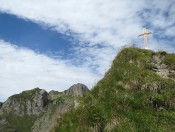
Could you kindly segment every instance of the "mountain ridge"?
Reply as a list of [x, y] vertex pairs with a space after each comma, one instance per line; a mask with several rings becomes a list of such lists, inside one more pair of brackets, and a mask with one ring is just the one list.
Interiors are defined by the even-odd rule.
[[[78, 103], [75, 103], [78, 97], [83, 95], [84, 94], [90, 90], [84, 85], [79, 83], [74, 85], [69, 88], [69, 89], [62, 92], [54, 91], [47, 92], [46, 90], [38, 88], [35, 88], [31, 90], [24, 91], [19, 94], [16, 94], [9, 97], [5, 102], [0, 105], [2, 105], [0, 109], [0, 131], [10, 131], [14, 132], [19, 131], [29, 131], [36, 132], [40, 131], [45, 132], [50, 131], [54, 126], [58, 117], [63, 113], [64, 113], [75, 106], [77, 107]], [[71, 91], [72, 87], [74, 87], [74, 91], [69, 93], [67, 96], [65, 93], [67, 91]]]
[[175, 83], [174, 79], [175, 75], [175, 54], [169, 54], [164, 51], [155, 52], [150, 50], [135, 48], [134, 46], [129, 48], [125, 48], [120, 51], [114, 60], [111, 67], [105, 75], [89, 93], [83, 98], [79, 107], [64, 114], [60, 120], [59, 118], [57, 125], [53, 131], [97, 131], [101, 132], [106, 131], [175, 131], [175, 90]]

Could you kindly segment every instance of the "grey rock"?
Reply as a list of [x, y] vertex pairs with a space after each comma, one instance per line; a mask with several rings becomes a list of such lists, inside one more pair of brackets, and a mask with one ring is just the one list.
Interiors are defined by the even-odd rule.
[[[33, 125], [31, 129], [32, 132], [47, 132], [52, 130], [53, 128], [57, 123], [57, 121], [63, 113], [67, 112], [69, 109], [73, 108], [77, 108], [79, 104], [80, 103], [76, 100], [77, 96], [84, 96], [82, 95], [86, 93], [90, 90], [84, 85], [79, 83], [72, 86], [67, 90], [63, 92], [54, 91], [50, 91], [49, 94], [44, 90], [38, 88], [31, 90], [25, 91], [20, 94], [14, 95], [10, 97], [2, 104], [2, 108], [0, 110], [2, 110], [2, 114], [4, 112], [8, 114], [14, 114], [19, 116], [30, 115], [37, 115], [37, 119], [35, 120]], [[0, 127], [2, 128], [2, 131], [8, 131], [6, 130], [14, 131], [17, 129], [10, 128], [8, 122], [2, 119]], [[9, 130], [6, 126], [8, 126]]]
[[86, 86], [83, 84], [78, 83], [76, 84], [75, 84], [69, 88], [69, 89], [64, 91], [64, 94], [67, 95], [80, 96], [82, 96], [86, 93], [90, 91], [87, 86]]
[[[37, 115], [41, 113], [41, 111], [42, 113], [44, 109], [43, 108], [47, 105], [48, 101], [48, 94], [45, 90], [41, 90], [34, 98], [34, 99], [31, 106], [32, 106], [32, 110], [31, 108], [33, 114], [37, 114]], [[29, 105], [30, 107], [30, 104]]]
[[[48, 101], [48, 94], [45, 90], [39, 89], [35, 89], [37, 90], [33, 89], [36, 91], [27, 98], [23, 97], [22, 95], [22, 97], [12, 96], [7, 99], [2, 106], [3, 111], [8, 112], [6, 113], [11, 113], [21, 116], [26, 114], [29, 115], [38, 115], [42, 112], [44, 111], [44, 107], [47, 105]], [[26, 93], [28, 92], [26, 91], [25, 91]]]
[[24, 107], [22, 103], [22, 101], [17, 101], [17, 100], [12, 98], [8, 98], [7, 101], [5, 101], [2, 107], [3, 111], [8, 112], [6, 113], [11, 113], [22, 116], [23, 114], [24, 116]]
[[76, 108], [80, 105], [79, 104], [78, 100], [74, 100], [74, 108]]
[[170, 67], [167, 66], [169, 65], [164, 64], [163, 61], [165, 57], [166, 56], [158, 55], [154, 55], [153, 58], [153, 63], [151, 63], [157, 67], [152, 70], [155, 72], [157, 72], [155, 73], [164, 78], [169, 78], [170, 73], [175, 73], [175, 72], [173, 69], [172, 71]]
[[48, 107], [47, 112], [46, 112], [39, 118], [34, 122], [34, 124], [31, 129], [32, 132], [50, 132], [54, 127], [57, 123], [57, 121], [63, 113], [67, 112], [68, 111], [70, 107], [69, 106], [65, 104], [61, 105], [53, 105], [49, 104]]
[[5, 118], [1, 118], [3, 119], [0, 119], [0, 126], [7, 126], [8, 124]]
[[31, 129], [32, 132], [48, 132], [52, 130], [57, 123], [57, 122], [62, 114], [68, 111], [69, 109], [76, 108], [79, 106], [79, 103], [77, 99], [76, 100], [77, 96], [81, 96], [89, 91], [89, 89], [84, 85], [79, 83], [72, 86], [67, 90], [63, 91], [65, 92], [51, 91], [49, 93], [50, 98], [50, 102], [47, 106], [46, 112], [39, 118], [34, 122], [34, 124]]

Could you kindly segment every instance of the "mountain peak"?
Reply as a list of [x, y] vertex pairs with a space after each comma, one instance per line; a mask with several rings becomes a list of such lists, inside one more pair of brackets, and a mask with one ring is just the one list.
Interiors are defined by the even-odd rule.
[[64, 91], [64, 94], [67, 95], [80, 96], [84, 96], [82, 95], [90, 91], [86, 85], [79, 83], [76, 84], [72, 85], [69, 89]]
[[47, 105], [48, 101], [48, 93], [43, 89], [35, 88], [31, 90], [23, 91], [22, 93], [18, 94], [16, 94], [10, 97], [3, 103], [2, 108], [5, 112], [9, 113], [13, 113], [17, 115], [26, 115], [24, 114], [31, 115], [38, 115], [42, 112], [43, 112], [44, 107]]

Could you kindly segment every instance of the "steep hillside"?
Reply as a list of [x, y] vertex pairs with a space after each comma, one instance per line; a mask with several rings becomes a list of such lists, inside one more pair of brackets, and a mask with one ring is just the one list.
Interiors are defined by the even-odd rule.
[[115, 59], [109, 71], [105, 75], [103, 79], [87, 94], [83, 97], [79, 106], [78, 107], [63, 115], [61, 119], [59, 119], [57, 125], [54, 130], [59, 132], [62, 131], [101, 131], [154, 131], [175, 131], [175, 54], [168, 54], [163, 51], [157, 52], [153, 52], [153, 51], [135, 48], [124, 48], [118, 55]]
[[[45, 90], [37, 88], [31, 90], [25, 91], [19, 94], [14, 95], [8, 98], [4, 103], [0, 103], [0, 132], [49, 132], [56, 124], [57, 119], [64, 113], [68, 111], [68, 110], [78, 106], [77, 98], [82, 95], [89, 91], [89, 90], [85, 85], [81, 84], [78, 83], [70, 87], [69, 89], [62, 92], [54, 91], [50, 91], [48, 94]], [[73, 87], [73, 92], [72, 90]]]

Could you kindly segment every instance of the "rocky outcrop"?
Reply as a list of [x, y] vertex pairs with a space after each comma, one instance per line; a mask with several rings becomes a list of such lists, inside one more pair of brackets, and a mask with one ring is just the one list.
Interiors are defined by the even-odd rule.
[[47, 105], [48, 101], [48, 94], [45, 90], [37, 88], [35, 89], [23, 92], [20, 94], [12, 96], [7, 99], [2, 106], [3, 111], [5, 111], [7, 113], [13, 113], [13, 114], [21, 116], [26, 114], [29, 115], [39, 115], [40, 113], [44, 111], [44, 107]]
[[[70, 109], [78, 107], [79, 103], [78, 104], [77, 96], [84, 96], [82, 95], [86, 93], [90, 90], [84, 85], [79, 83], [72, 86], [67, 90], [63, 92], [54, 91], [50, 91], [49, 93], [42, 89], [36, 88], [32, 90], [24, 91], [22, 93], [14, 95], [8, 98], [4, 103], [0, 103], [0, 106], [2, 106], [2, 108], [0, 108], [0, 115], [4, 114], [8, 116], [12, 115], [16, 115], [14, 117], [19, 118], [19, 119], [25, 115], [26, 116], [25, 121], [27, 119], [26, 118], [35, 117], [34, 121], [32, 118], [32, 123], [30, 129], [30, 131], [35, 132], [46, 132], [51, 131], [56, 124], [61, 115], [68, 111]], [[0, 119], [0, 132], [3, 131], [9, 131], [7, 130], [14, 132], [20, 128], [13, 128], [14, 126], [17, 127], [13, 124], [9, 124], [9, 121], [8, 123], [5, 116], [3, 119]]]
[[170, 66], [166, 65], [163, 61], [165, 57], [165, 55], [153, 55], [153, 63], [152, 63], [154, 66], [153, 70], [160, 76], [164, 78], [168, 78], [175, 80], [174, 78], [170, 78], [172, 77], [169, 75], [174, 74], [175, 74], [175, 71], [173, 70], [172, 69]]
[[79, 83], [72, 86], [67, 90], [66, 90], [63, 92], [54, 91], [50, 91], [49, 94], [50, 103], [48, 104], [46, 112], [39, 118], [36, 120], [31, 130], [33, 132], [48, 132], [52, 130], [57, 123], [57, 121], [60, 117], [60, 116], [66, 112], [70, 109], [75, 108], [77, 108], [79, 104], [78, 100], [75, 98], [78, 96], [84, 96], [82, 95], [86, 93], [90, 90], [84, 85]]
[[49, 132], [53, 129], [57, 122], [57, 121], [63, 113], [67, 112], [70, 108], [73, 108], [71, 107], [70, 107], [66, 104], [59, 105], [55, 104], [49, 104], [48, 107], [47, 111], [39, 118], [37, 119], [31, 129], [32, 132]]
[[88, 87], [83, 84], [78, 83], [72, 86], [67, 90], [64, 91], [64, 94], [67, 95], [79, 96], [83, 96], [85, 93], [89, 92], [89, 89], [87, 88]]

